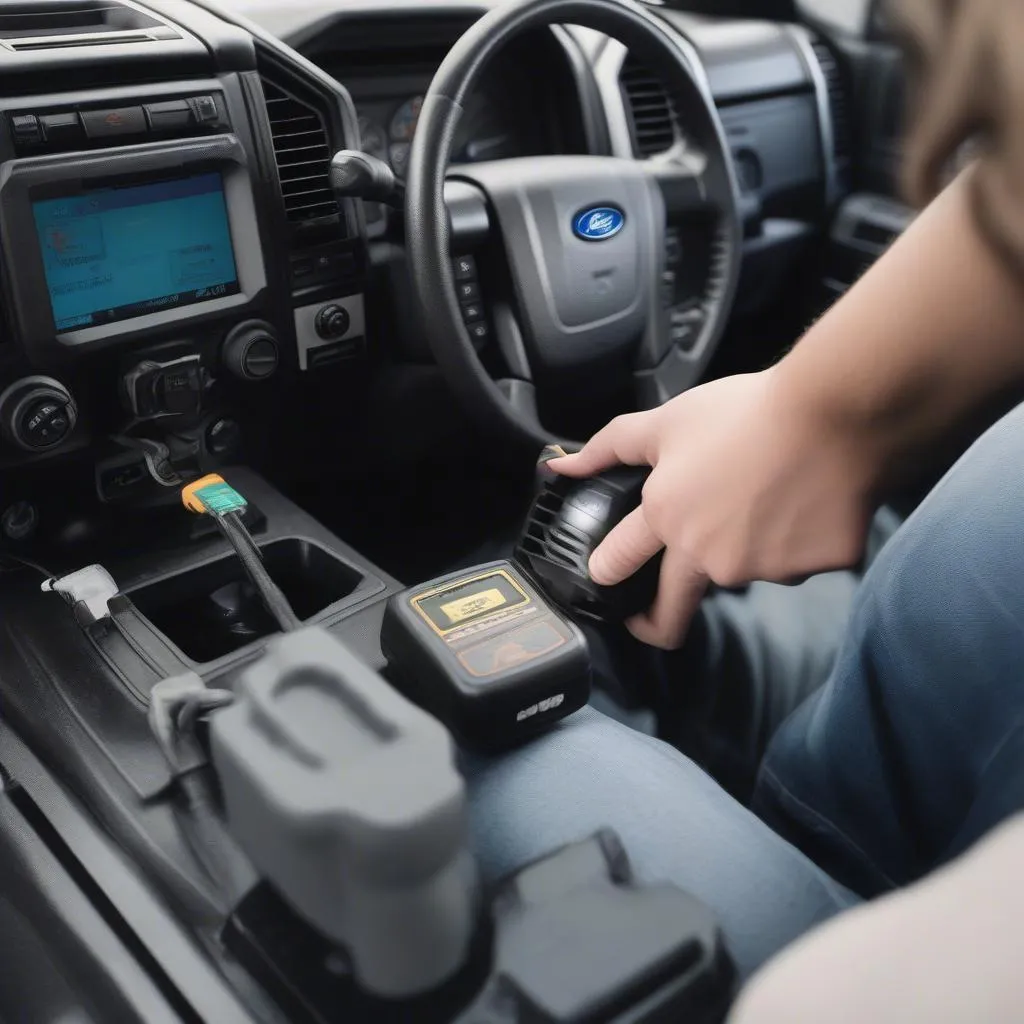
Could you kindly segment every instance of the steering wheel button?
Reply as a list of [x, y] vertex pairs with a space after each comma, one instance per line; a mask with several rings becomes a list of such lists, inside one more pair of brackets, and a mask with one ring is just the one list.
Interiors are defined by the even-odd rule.
[[699, 325], [692, 322], [685, 322], [683, 323], [675, 323], [671, 326], [670, 335], [672, 344], [686, 351], [691, 350], [695, 345], [699, 332]]
[[477, 303], [464, 304], [462, 308], [464, 320], [468, 323], [470, 323], [484, 319], [484, 311], [482, 305]]
[[456, 281], [462, 281], [475, 280], [477, 276], [477, 269], [475, 259], [471, 256], [458, 257], [454, 262], [454, 271]]
[[480, 299], [480, 289], [478, 284], [474, 281], [464, 281], [457, 284], [457, 291], [460, 301], [465, 302], [472, 302]]
[[487, 323], [481, 320], [468, 325], [468, 330], [471, 338], [477, 342], [485, 342], [489, 336], [489, 329]]

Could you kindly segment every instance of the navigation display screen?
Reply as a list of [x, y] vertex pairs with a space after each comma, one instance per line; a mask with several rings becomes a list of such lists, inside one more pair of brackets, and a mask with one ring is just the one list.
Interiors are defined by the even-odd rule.
[[55, 325], [58, 333], [109, 323], [240, 292], [221, 173], [213, 172], [133, 186], [92, 191], [59, 198], [32, 202]]

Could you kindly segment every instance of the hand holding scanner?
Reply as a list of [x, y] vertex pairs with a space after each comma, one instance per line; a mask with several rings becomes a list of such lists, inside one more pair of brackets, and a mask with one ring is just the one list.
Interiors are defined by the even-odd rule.
[[[607, 622], [619, 622], [650, 607], [657, 592], [662, 554], [658, 553], [626, 580], [611, 586], [602, 586], [591, 580], [588, 565], [591, 554], [618, 523], [641, 504], [643, 487], [650, 473], [650, 467], [619, 466], [587, 479], [574, 479], [543, 470], [542, 457], [540, 489], [529, 512], [513, 556], [513, 561], [537, 583], [548, 597], [565, 610]], [[556, 448], [552, 455], [565, 454]]]

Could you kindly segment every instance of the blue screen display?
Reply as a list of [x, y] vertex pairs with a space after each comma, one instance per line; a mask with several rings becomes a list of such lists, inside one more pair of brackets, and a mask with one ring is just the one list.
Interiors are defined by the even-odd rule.
[[216, 172], [140, 185], [100, 190], [32, 203], [56, 329], [61, 332], [100, 325], [239, 292], [239, 286], [221, 173]]

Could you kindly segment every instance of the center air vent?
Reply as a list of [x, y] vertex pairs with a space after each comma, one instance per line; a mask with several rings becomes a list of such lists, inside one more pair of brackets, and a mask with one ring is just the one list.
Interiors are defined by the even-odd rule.
[[289, 222], [299, 227], [339, 216], [339, 208], [330, 185], [329, 170], [332, 153], [329, 136], [322, 115], [308, 104], [299, 100], [276, 84], [263, 78], [263, 87], [273, 138], [273, 144], [285, 209]]
[[638, 158], [647, 158], [666, 151], [674, 145], [678, 137], [678, 119], [671, 99], [658, 79], [629, 55], [624, 63], [620, 76], [620, 81], [627, 103], [632, 129], [634, 153]]
[[99, 45], [147, 42], [164, 39], [180, 39], [180, 34], [166, 22], [123, 0], [37, 0], [33, 2], [4, 3], [0, 10], [0, 40], [7, 48], [15, 50], [34, 50]]

